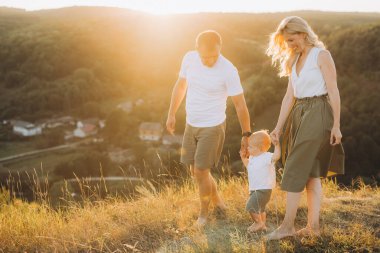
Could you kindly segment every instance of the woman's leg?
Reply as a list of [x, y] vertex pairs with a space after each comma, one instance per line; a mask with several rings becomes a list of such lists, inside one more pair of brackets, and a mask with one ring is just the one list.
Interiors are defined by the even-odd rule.
[[307, 183], [306, 187], [307, 193], [308, 216], [308, 222], [306, 228], [297, 231], [297, 234], [301, 236], [310, 235], [314, 235], [312, 234], [318, 235], [319, 233], [319, 218], [321, 203], [322, 195], [322, 191], [321, 180], [318, 178], [310, 178]]
[[297, 193], [291, 192], [287, 192], [286, 205], [286, 211], [284, 219], [282, 223], [279, 228], [278, 228], [267, 236], [268, 241], [269, 240], [277, 240], [281, 239], [285, 237], [294, 235], [295, 231], [294, 224], [295, 219], [301, 196], [302, 192]]

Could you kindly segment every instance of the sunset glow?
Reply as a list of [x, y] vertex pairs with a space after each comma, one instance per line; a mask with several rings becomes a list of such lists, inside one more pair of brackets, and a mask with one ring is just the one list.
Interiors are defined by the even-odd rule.
[[364, 0], [360, 1], [350, 0], [345, 1], [344, 4], [338, 0], [331, 1], [327, 0], [322, 0], [318, 1], [308, 0], [301, 1], [293, 0], [282, 1], [276, 0], [259, 1], [253, 0], [220, 1], [212, 0], [204, 1], [200, 0], [186, 1], [164, 0], [130, 0], [126, 1], [114, 0], [104, 1], [106, 0], [82, 0], [78, 1], [70, 0], [53, 1], [47, 0], [39, 0], [33, 1], [23, 0], [5, 0], [0, 2], [0, 6], [12, 7], [25, 9], [30, 11], [33, 10], [60, 8], [74, 6], [104, 6], [124, 8], [142, 11], [154, 14], [194, 13], [195, 12], [274, 12], [300, 10], [342, 11], [355, 12], [380, 12], [380, 1]]

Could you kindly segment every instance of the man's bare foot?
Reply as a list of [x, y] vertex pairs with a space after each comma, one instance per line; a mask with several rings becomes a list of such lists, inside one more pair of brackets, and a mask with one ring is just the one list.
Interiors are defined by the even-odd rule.
[[247, 228], [247, 232], [250, 233], [254, 233], [260, 231], [266, 231], [267, 229], [267, 228], [264, 223], [254, 223], [249, 227]]
[[305, 228], [301, 229], [296, 232], [296, 235], [301, 237], [316, 236], [320, 236], [320, 232], [319, 229], [312, 229], [311, 227], [307, 226]]
[[213, 212], [213, 213], [217, 219], [226, 219], [227, 217], [227, 208], [224, 204], [223, 206], [215, 206]]
[[265, 239], [269, 241], [270, 240], [278, 240], [282, 239], [286, 237], [289, 237], [294, 236], [295, 232], [295, 229], [293, 228], [289, 230], [288, 229], [284, 229], [280, 227], [279, 227], [271, 233], [265, 236]]

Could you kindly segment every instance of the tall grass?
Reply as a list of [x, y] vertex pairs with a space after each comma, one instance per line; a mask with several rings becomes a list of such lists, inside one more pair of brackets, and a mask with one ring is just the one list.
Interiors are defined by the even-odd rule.
[[[133, 199], [120, 195], [105, 197], [100, 195], [101, 186], [94, 188], [81, 179], [76, 179], [83, 190], [80, 201], [74, 201], [68, 188], [63, 189], [65, 204], [57, 208], [51, 206], [47, 189], [48, 182], [29, 175], [36, 193], [35, 202], [28, 203], [12, 197], [9, 191], [3, 189], [0, 198], [0, 252], [378, 252], [380, 243], [380, 194], [379, 189], [366, 186], [360, 180], [353, 182], [353, 186], [345, 188], [330, 180], [323, 181], [324, 195], [321, 216], [322, 236], [315, 238], [295, 238], [274, 242], [265, 242], [262, 234], [246, 234], [246, 228], [252, 223], [244, 209], [248, 193], [247, 178], [227, 176], [231, 174], [226, 166], [226, 172], [218, 181], [218, 186], [228, 206], [227, 219], [219, 220], [211, 214], [209, 218], [210, 222], [202, 231], [192, 225], [197, 216], [199, 205], [197, 189], [189, 176], [183, 176], [181, 181], [172, 180], [182, 175], [180, 170], [174, 177], [163, 168], [161, 174], [148, 183], [137, 187], [138, 194]], [[285, 207], [285, 194], [276, 187], [268, 207], [268, 222], [270, 230], [275, 229], [283, 219]], [[305, 227], [307, 216], [306, 199], [302, 198], [296, 224], [297, 228]]]

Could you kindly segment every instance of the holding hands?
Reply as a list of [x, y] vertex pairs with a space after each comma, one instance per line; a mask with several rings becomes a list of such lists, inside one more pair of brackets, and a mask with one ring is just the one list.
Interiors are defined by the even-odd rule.
[[271, 139], [273, 144], [276, 145], [280, 144], [279, 143], [280, 137], [282, 133], [282, 131], [278, 128], [276, 127], [270, 134]]

